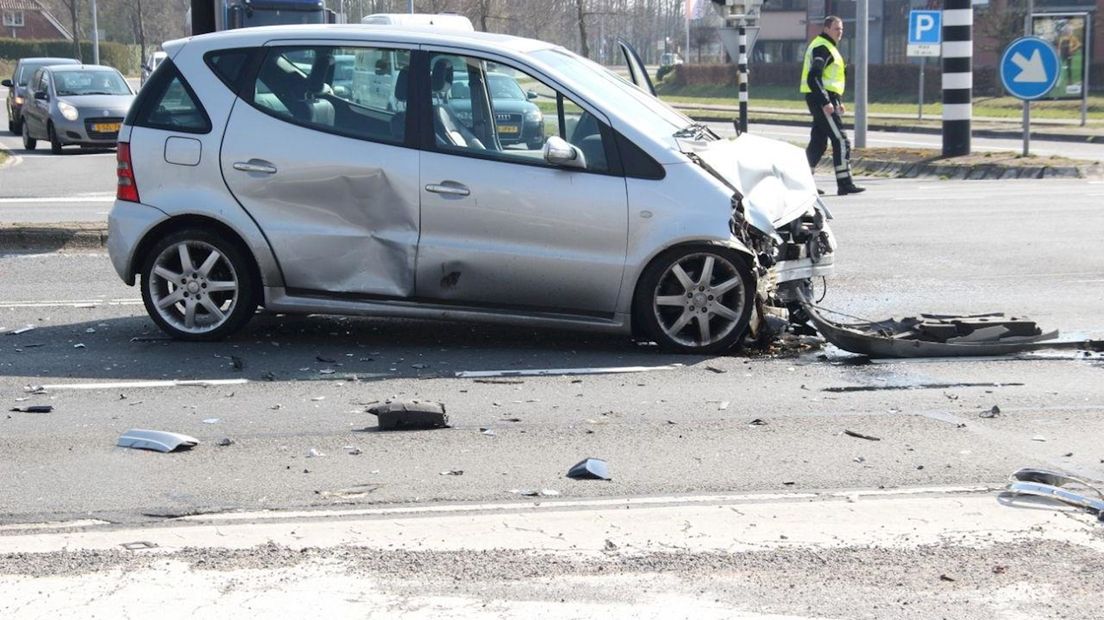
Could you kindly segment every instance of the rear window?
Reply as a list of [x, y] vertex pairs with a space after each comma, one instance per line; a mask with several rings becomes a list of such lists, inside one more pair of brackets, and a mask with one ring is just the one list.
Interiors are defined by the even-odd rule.
[[127, 115], [126, 124], [137, 127], [144, 127], [189, 133], [208, 133], [212, 128], [210, 120], [195, 94], [171, 61], [166, 59], [142, 89]]

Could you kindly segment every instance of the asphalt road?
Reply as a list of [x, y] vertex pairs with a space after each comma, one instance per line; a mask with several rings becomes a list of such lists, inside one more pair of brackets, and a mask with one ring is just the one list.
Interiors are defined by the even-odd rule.
[[[0, 470], [9, 483], [0, 502], [3, 520], [18, 521], [103, 513], [123, 521], [141, 520], [144, 513], [331, 505], [347, 489], [367, 485], [372, 491], [357, 502], [395, 502], [509, 499], [511, 488], [555, 488], [568, 496], [672, 494], [702, 492], [994, 483], [1020, 465], [1052, 465], [1104, 479], [1100, 410], [1104, 397], [1099, 360], [1036, 356], [1013, 360], [903, 362], [853, 367], [836, 352], [815, 351], [796, 359], [740, 354], [712, 359], [667, 355], [621, 338], [441, 323], [324, 317], [258, 316], [239, 337], [215, 345], [164, 342], [138, 302], [137, 291], [118, 282], [104, 254], [9, 255], [1, 259], [0, 333], [32, 325], [34, 330], [0, 339], [0, 393], [9, 405], [53, 404], [52, 414], [8, 413], [0, 423]], [[1002, 311], [1029, 316], [1075, 337], [1104, 337], [1101, 309], [1104, 259], [1096, 249], [1104, 224], [1099, 205], [1104, 185], [1070, 181], [930, 182], [881, 180], [864, 195], [832, 200], [841, 247], [824, 305], [852, 314], [875, 318], [927, 311], [966, 312]], [[430, 399], [446, 402], [455, 428], [432, 432], [378, 433], [365, 404], [394, 397]], [[455, 378], [456, 371], [674, 365], [681, 367], [634, 374], [526, 378], [498, 384]], [[195, 434], [204, 444], [192, 452], [168, 456], [113, 448], [116, 436], [132, 426]], [[578, 483], [562, 479], [568, 467], [588, 455], [610, 459], [614, 483]], [[213, 387], [114, 387], [115, 383], [170, 379], [242, 381]], [[980, 386], [887, 391], [878, 387], [981, 382]], [[845, 427], [885, 438], [876, 444], [838, 435]], [[58, 385], [40, 397], [24, 393], [25, 385]], [[984, 421], [977, 414], [997, 404], [1005, 415]], [[867, 385], [869, 392], [837, 393], [831, 389]], [[224, 449], [213, 444], [225, 436], [237, 443]], [[748, 426], [754, 417], [769, 420], [768, 426]], [[328, 456], [307, 457], [311, 448]]]

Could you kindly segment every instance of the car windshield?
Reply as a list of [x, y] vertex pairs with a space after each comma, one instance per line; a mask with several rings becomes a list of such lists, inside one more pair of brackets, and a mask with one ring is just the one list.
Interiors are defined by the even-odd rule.
[[54, 71], [54, 78], [55, 88], [58, 96], [101, 95], [128, 95], [132, 94], [131, 90], [119, 73], [107, 70], [83, 70], [81, 71]]
[[[527, 100], [526, 94], [512, 77], [505, 75], [488, 74], [488, 81], [490, 86], [491, 96], [495, 101], [510, 100]], [[469, 82], [465, 80], [456, 80], [451, 87], [450, 94], [450, 99], [471, 99]]]
[[26, 86], [36, 70], [44, 66], [48, 66], [54, 64], [66, 64], [66, 61], [62, 59], [51, 59], [53, 60], [34, 62], [24, 62], [20, 64], [20, 68], [16, 80], [17, 86]]
[[652, 136], [666, 138], [694, 123], [691, 119], [635, 86], [629, 81], [596, 63], [561, 48], [533, 51], [532, 56], [569, 79], [569, 83], [578, 86], [589, 99], [602, 102], [603, 106], [633, 119], [633, 126]]

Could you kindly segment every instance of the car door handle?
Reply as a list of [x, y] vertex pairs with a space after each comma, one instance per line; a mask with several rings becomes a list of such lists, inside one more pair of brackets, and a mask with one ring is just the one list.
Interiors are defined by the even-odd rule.
[[425, 187], [426, 191], [433, 193], [455, 196], [470, 196], [470, 189], [460, 184], [452, 182], [445, 182], [441, 184], [430, 184]]
[[273, 174], [277, 172], [277, 168], [270, 163], [260, 160], [252, 159], [247, 162], [235, 162], [232, 167], [236, 170], [247, 172], [253, 172], [269, 174]]

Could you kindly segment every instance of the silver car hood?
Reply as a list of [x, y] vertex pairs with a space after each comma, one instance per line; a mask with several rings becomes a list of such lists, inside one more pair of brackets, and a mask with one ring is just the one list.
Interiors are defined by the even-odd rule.
[[678, 141], [684, 152], [693, 154], [716, 175], [736, 189], [742, 195], [748, 222], [766, 234], [774, 234], [777, 227], [790, 222], [813, 209], [819, 200], [814, 179], [803, 150], [788, 143], [744, 133], [735, 139], [706, 142]]
[[135, 97], [134, 95], [71, 95], [67, 96], [60, 96], [59, 99], [68, 103], [82, 111], [88, 111], [90, 115], [125, 116]]

